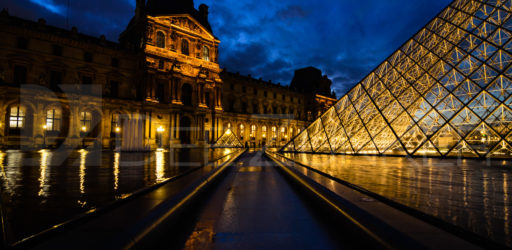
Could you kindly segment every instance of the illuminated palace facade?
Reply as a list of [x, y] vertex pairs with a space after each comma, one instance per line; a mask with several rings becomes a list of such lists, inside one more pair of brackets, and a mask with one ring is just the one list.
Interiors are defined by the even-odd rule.
[[[35, 22], [13, 17], [4, 9], [0, 14], [0, 110], [0, 147], [12, 147], [33, 148], [47, 146], [120, 148], [124, 150], [141, 150], [173, 146], [211, 144], [230, 127], [244, 145], [282, 145], [306, 126], [307, 122], [326, 109], [336, 101], [329, 91], [315, 91], [302, 87], [287, 87], [220, 70], [218, 62], [218, 48], [220, 41], [214, 36], [208, 20], [208, 7], [202, 4], [197, 11], [191, 1], [137, 0], [136, 12], [126, 29], [120, 36], [118, 43], [106, 40], [104, 36], [97, 38], [80, 33], [76, 28], [65, 30], [47, 25], [43, 19]], [[325, 84], [325, 79], [320, 76], [319, 82]]]

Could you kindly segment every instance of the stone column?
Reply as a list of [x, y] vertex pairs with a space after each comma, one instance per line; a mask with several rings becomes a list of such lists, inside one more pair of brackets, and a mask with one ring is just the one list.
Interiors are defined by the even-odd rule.
[[175, 114], [175, 119], [176, 117], [175, 124], [175, 139], [179, 141], [180, 139], [179, 132], [180, 134], [180, 114], [179, 112]]
[[79, 101], [75, 101], [70, 104], [70, 109], [69, 120], [70, 118], [69, 126], [70, 126], [69, 130], [69, 134], [72, 139], [68, 144], [67, 142], [67, 144], [72, 147], [77, 147], [81, 141], [80, 132], [80, 105]]
[[[35, 110], [33, 110], [33, 121], [32, 136], [35, 146], [43, 145], [43, 142], [45, 130], [43, 126], [46, 124], [45, 119], [46, 118], [43, 113], [44, 113], [44, 105], [40, 102], [38, 102], [35, 108]], [[36, 137], [40, 137], [37, 140]]]

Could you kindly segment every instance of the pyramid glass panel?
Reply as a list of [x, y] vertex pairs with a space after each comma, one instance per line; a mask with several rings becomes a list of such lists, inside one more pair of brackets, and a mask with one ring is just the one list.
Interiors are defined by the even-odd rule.
[[[243, 147], [242, 143], [240, 141], [236, 136], [231, 130], [232, 129], [227, 129], [224, 133], [216, 142], [213, 146], [213, 147], [230, 148], [238, 148]], [[289, 149], [293, 149], [293, 147], [289, 147]]]
[[512, 158], [512, 72], [512, 1], [502, 1], [456, 0], [371, 72], [316, 121], [289, 142], [282, 150], [301, 152], [328, 152], [344, 154], [367, 154], [462, 157], [489, 157]]

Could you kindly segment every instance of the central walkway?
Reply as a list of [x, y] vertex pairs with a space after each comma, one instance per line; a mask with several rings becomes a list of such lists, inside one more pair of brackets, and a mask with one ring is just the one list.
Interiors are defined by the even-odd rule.
[[318, 211], [314, 212], [312, 208], [297, 193], [287, 182], [268, 158], [264, 156], [262, 152], [250, 152], [242, 155], [216, 189], [205, 207], [202, 211], [192, 233], [185, 243], [185, 249], [203, 249], [207, 248], [228, 249], [267, 249], [271, 248], [300, 249], [333, 249], [343, 247], [339, 241], [330, 234], [319, 218]]

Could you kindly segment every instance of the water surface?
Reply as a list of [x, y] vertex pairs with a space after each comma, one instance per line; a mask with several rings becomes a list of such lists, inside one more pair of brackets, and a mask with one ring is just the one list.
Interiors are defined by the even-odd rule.
[[495, 161], [471, 159], [448, 159], [365, 156], [299, 154], [286, 153], [285, 156], [340, 179], [354, 184], [405, 205], [424, 212], [498, 242], [512, 247], [512, 161]]
[[1, 199], [8, 242], [14, 242], [64, 222], [92, 209], [100, 208], [114, 201], [122, 199], [139, 190], [156, 184], [213, 160], [217, 159], [230, 152], [230, 149], [174, 149], [167, 151], [145, 152], [147, 153], [90, 151], [83, 150], [75, 151], [55, 151], [43, 150], [36, 152], [27, 152], [12, 150], [0, 152], [0, 180]]

